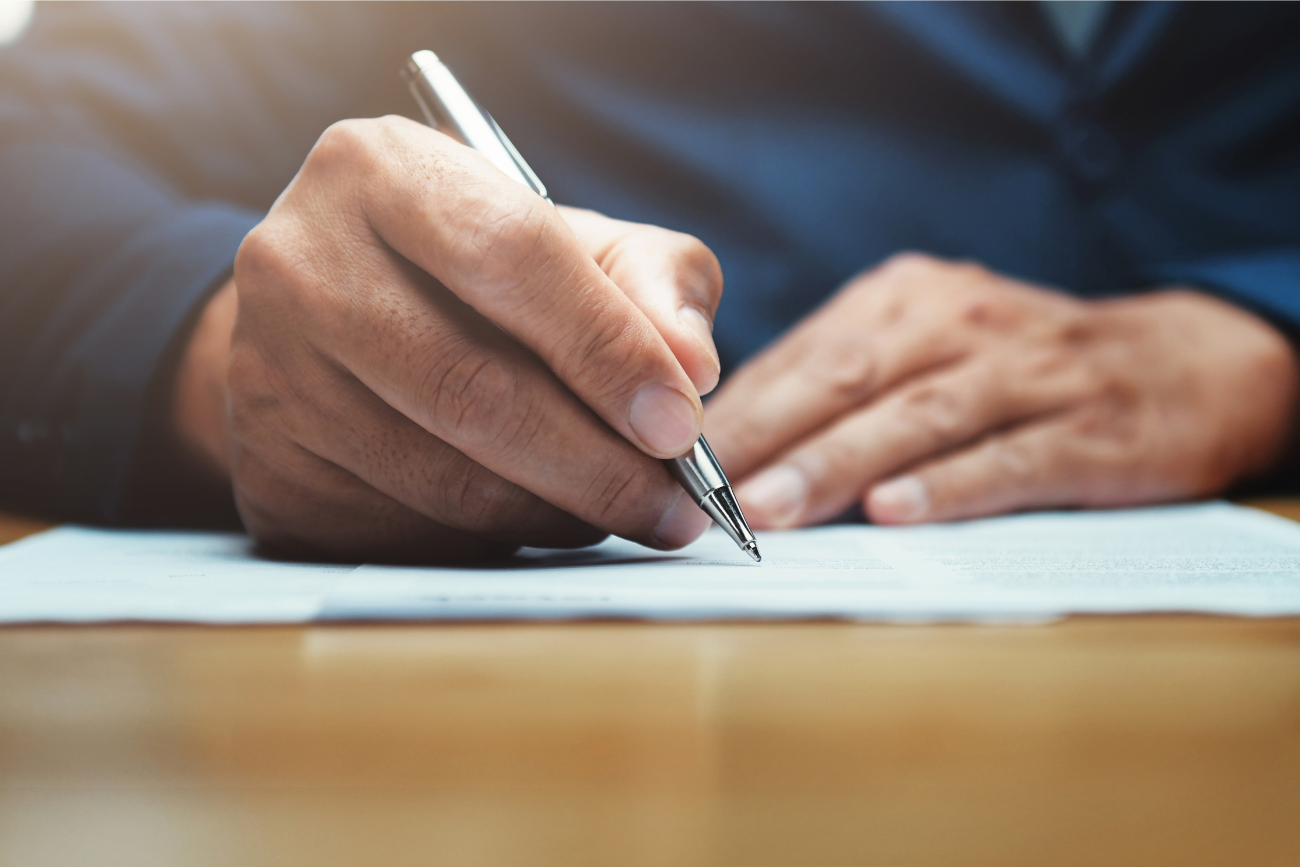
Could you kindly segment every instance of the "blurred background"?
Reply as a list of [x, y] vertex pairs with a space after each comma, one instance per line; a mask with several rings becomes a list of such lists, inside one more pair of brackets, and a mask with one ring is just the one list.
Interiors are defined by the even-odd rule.
[[9, 42], [17, 38], [23, 31], [30, 20], [34, 4], [33, 0], [0, 0], [0, 45]]

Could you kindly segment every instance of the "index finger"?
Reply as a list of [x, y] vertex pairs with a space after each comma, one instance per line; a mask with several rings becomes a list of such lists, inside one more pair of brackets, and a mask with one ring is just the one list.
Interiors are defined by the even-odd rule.
[[908, 377], [936, 370], [961, 358], [966, 348], [932, 304], [911, 296], [900, 283], [927, 276], [915, 272], [926, 267], [923, 262], [904, 256], [874, 270], [837, 295], [735, 374], [708, 403], [708, 440], [735, 482], [790, 448]]
[[592, 211], [566, 207], [559, 210], [601, 268], [647, 317], [663, 338], [701, 395], [715, 388], [720, 377], [720, 359], [712, 337], [712, 324], [722, 294], [723, 282], [721, 267], [711, 250], [695, 237], [658, 227], [615, 220]]
[[649, 455], [663, 459], [687, 452], [701, 434], [703, 410], [695, 387], [651, 322], [600, 268], [553, 206], [503, 175], [483, 157], [445, 136], [401, 117], [385, 120], [381, 169], [393, 174], [380, 199], [363, 202], [365, 215], [376, 232], [400, 254], [436, 278], [469, 305], [532, 350], [584, 402], [610, 426]]

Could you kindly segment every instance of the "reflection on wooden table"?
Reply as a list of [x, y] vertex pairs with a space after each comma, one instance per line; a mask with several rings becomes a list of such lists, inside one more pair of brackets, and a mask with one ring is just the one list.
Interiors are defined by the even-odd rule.
[[59, 865], [621, 865], [1300, 865], [1300, 619], [1077, 618], [1055, 625], [886, 627], [848, 624], [343, 626], [298, 628], [28, 627], [0, 629], [0, 866]]

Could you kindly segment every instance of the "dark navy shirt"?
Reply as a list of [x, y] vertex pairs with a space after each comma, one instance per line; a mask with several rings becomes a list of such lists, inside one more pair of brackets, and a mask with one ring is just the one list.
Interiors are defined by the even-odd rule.
[[439, 52], [507, 131], [560, 201], [694, 233], [719, 254], [727, 285], [715, 332], [725, 368], [734, 368], [859, 271], [902, 249], [976, 259], [1004, 273], [1092, 297], [1176, 283], [1201, 287], [1261, 313], [1292, 335], [1300, 328], [1300, 7], [1295, 4], [1115, 3], [1084, 53], [1067, 51], [1037, 4], [238, 4], [42, 5], [24, 39], [0, 50], [0, 507], [103, 522], [176, 520], [190, 498], [175, 462], [160, 459], [167, 378], [184, 330], [208, 293], [228, 275], [237, 245], [282, 190], [323, 128], [341, 118], [414, 111], [396, 73], [405, 55], [425, 47]]

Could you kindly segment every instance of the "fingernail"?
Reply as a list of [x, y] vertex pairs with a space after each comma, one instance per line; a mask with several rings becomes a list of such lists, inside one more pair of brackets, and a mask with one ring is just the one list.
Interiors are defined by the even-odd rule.
[[679, 548], [697, 539], [710, 526], [711, 520], [692, 500], [686, 493], [682, 492], [661, 519], [652, 534], [652, 541], [666, 548]]
[[665, 457], [680, 456], [691, 448], [700, 435], [699, 423], [694, 404], [682, 393], [659, 383], [652, 383], [642, 387], [633, 399], [630, 407], [629, 422], [634, 433], [649, 450]]
[[712, 325], [706, 316], [697, 308], [691, 305], [683, 305], [678, 312], [678, 318], [697, 338], [701, 344], [706, 350], [713, 366], [711, 383], [696, 383], [700, 388], [701, 393], [706, 393], [716, 386], [720, 371], [720, 358], [712, 337]]
[[789, 526], [797, 520], [803, 511], [809, 492], [809, 485], [805, 474], [791, 465], [780, 465], [763, 472], [741, 486], [736, 493], [744, 510], [758, 513], [764, 522], [772, 526]]
[[868, 511], [873, 519], [886, 523], [902, 523], [922, 520], [929, 509], [930, 500], [924, 483], [917, 476], [903, 476], [875, 487], [869, 494]]

